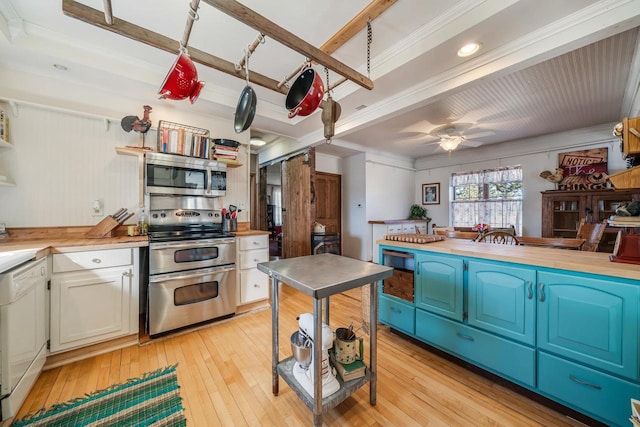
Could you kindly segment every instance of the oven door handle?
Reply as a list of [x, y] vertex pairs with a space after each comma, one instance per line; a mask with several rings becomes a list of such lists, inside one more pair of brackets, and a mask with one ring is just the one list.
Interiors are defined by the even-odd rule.
[[233, 243], [235, 242], [235, 238], [222, 238], [224, 239], [205, 240], [189, 241], [189, 243], [179, 242], [175, 242], [153, 243], [149, 245], [149, 250], [157, 250], [171, 248], [192, 248], [203, 247], [213, 245], [217, 245]]
[[170, 280], [175, 280], [190, 279], [209, 275], [219, 273], [230, 272], [235, 270], [235, 264], [223, 266], [184, 272], [174, 273], [169, 273], [149, 276], [149, 282], [152, 283], [160, 282]]

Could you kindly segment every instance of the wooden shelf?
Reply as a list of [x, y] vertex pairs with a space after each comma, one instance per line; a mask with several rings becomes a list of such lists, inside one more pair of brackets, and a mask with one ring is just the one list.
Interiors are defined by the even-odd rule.
[[150, 152], [155, 152], [152, 150], [139, 148], [129, 147], [116, 147], [116, 150], [117, 154], [123, 155], [136, 156], [143, 156], [145, 153]]
[[[622, 137], [623, 147], [623, 153], [627, 155], [635, 155], [640, 154], [640, 138], [639, 134], [640, 130], [640, 116], [635, 118], [624, 118], [622, 124], [623, 122], [623, 133]], [[619, 187], [622, 188], [630, 188], [628, 187]]]
[[244, 165], [240, 162], [236, 160], [220, 159], [214, 159], [214, 161], [215, 161], [226, 164], [228, 168], [235, 168], [243, 166]]

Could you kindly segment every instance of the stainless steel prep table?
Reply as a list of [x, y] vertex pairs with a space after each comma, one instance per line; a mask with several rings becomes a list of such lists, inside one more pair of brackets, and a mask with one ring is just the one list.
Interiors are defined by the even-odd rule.
[[[336, 406], [369, 380], [370, 386], [370, 404], [374, 405], [376, 401], [377, 369], [377, 289], [376, 282], [392, 276], [393, 268], [332, 254], [320, 254], [259, 263], [257, 269], [271, 276], [272, 312], [272, 391], [275, 396], [279, 391], [279, 376], [282, 376], [285, 381], [313, 412], [314, 426], [322, 426], [322, 413]], [[326, 301], [324, 321], [329, 326], [329, 296], [370, 283], [370, 341], [369, 368], [366, 377], [344, 382], [338, 377], [341, 386], [340, 390], [322, 400], [321, 367], [321, 346], [314, 346], [314, 396], [308, 395], [293, 376], [292, 372], [295, 361], [292, 356], [280, 362], [279, 357], [278, 321], [279, 311], [278, 282], [286, 284], [314, 298], [314, 336], [321, 336], [322, 312], [322, 300]]]

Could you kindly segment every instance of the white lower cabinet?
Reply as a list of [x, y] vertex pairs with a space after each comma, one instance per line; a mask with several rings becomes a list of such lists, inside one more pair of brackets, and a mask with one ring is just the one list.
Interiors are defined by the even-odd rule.
[[238, 301], [241, 304], [267, 299], [269, 296], [269, 277], [264, 273], [256, 269], [259, 262], [265, 262], [269, 261], [268, 235], [262, 235], [242, 236], [238, 238], [237, 251], [237, 265], [239, 289]]
[[68, 350], [136, 333], [138, 332], [138, 310], [139, 250], [130, 248], [53, 254], [50, 305], [50, 352], [54, 353]]

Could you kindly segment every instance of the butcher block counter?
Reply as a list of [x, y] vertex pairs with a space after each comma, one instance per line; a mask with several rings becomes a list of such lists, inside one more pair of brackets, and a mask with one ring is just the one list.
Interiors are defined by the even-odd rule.
[[587, 252], [541, 247], [504, 245], [487, 243], [481, 243], [459, 239], [447, 239], [443, 241], [424, 244], [417, 244], [386, 240], [379, 240], [375, 243], [382, 245], [447, 254], [473, 257], [522, 264], [539, 267], [543, 267], [603, 275], [638, 280], [640, 286], [640, 265], [610, 262], [608, 253]]
[[0, 241], [0, 253], [5, 252], [25, 250], [33, 250], [37, 251], [36, 259], [54, 253], [72, 252], [82, 250], [99, 250], [106, 249], [148, 246], [148, 239], [146, 235], [136, 236], [127, 236], [126, 227], [116, 232], [114, 237], [100, 238], [88, 238], [84, 235], [91, 227], [78, 226], [77, 227], [18, 228], [9, 229], [9, 237]]
[[611, 262], [608, 254], [553, 248], [494, 244], [452, 239], [421, 244], [378, 239], [380, 262], [395, 268], [393, 276], [379, 284], [379, 321], [395, 331], [407, 335], [608, 425], [627, 425], [630, 412], [629, 398], [640, 399], [640, 265]]

